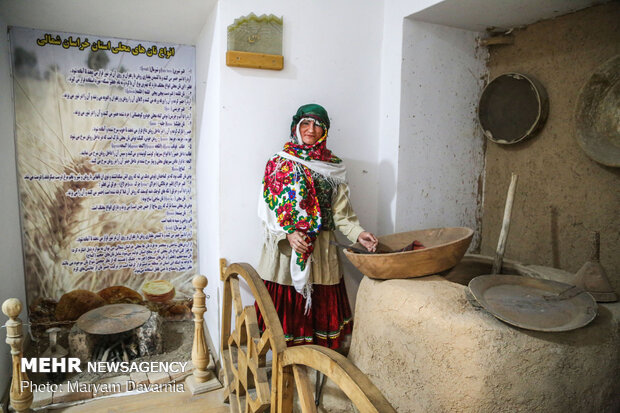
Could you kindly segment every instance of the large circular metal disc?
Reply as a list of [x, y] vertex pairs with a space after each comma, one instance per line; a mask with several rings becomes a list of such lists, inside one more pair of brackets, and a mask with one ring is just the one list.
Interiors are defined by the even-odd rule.
[[535, 78], [518, 73], [506, 73], [492, 80], [484, 89], [479, 102], [478, 111], [478, 119], [485, 135], [492, 141], [502, 144], [513, 144], [536, 134], [543, 126], [548, 116], [548, 99], [544, 87]]
[[76, 321], [79, 328], [90, 334], [97, 334], [101, 335], [116, 334], [131, 330], [144, 324], [151, 317], [151, 311], [147, 308], [143, 306], [134, 304], [113, 304], [94, 309], [84, 314]]
[[579, 144], [589, 157], [598, 162], [607, 166], [620, 167], [620, 54], [609, 60], [596, 69], [581, 91], [577, 106], [575, 117], [577, 124], [577, 139]]
[[482, 275], [471, 280], [468, 287], [476, 299], [486, 310], [499, 319], [505, 322], [522, 328], [540, 331], [555, 332], [572, 330], [586, 325], [596, 317], [598, 307], [595, 300], [589, 293], [568, 284], [548, 280], [516, 275], [500, 275]]

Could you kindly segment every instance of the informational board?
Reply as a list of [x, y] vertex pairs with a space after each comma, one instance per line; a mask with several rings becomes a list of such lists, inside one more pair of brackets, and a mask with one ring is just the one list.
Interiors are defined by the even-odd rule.
[[174, 285], [176, 298], [189, 298], [192, 292], [191, 278], [197, 274], [194, 164], [195, 48], [190, 46], [18, 28], [12, 27], [10, 33], [14, 86], [16, 148], [27, 296], [30, 306], [39, 299], [57, 300], [65, 293], [76, 290], [87, 290], [95, 293], [110, 286], [125, 286], [140, 292], [146, 281], [163, 280]]

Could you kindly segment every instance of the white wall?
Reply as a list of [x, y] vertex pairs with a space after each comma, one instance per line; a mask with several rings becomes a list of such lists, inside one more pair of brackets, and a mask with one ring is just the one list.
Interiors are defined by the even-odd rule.
[[[261, 2], [261, 9], [257, 9], [255, 1], [245, 0], [221, 3], [223, 26], [232, 23], [235, 18], [253, 11], [257, 14], [270, 13], [284, 17], [284, 71], [275, 71], [222, 67], [221, 87], [224, 92], [221, 97], [222, 223], [222, 254], [232, 261], [246, 260], [252, 263], [257, 262], [261, 237], [256, 211], [259, 188], [266, 160], [287, 142], [291, 118], [299, 105], [311, 102], [321, 103], [328, 111], [332, 122], [327, 146], [346, 161], [352, 192], [352, 201], [365, 226], [373, 230], [376, 226], [376, 176], [378, 85], [379, 66], [378, 59], [381, 35], [378, 30], [368, 30], [364, 22], [374, 21], [382, 12], [381, 4], [376, 2], [360, 3], [352, 0], [333, 2], [325, 0], [309, 2], [285, 2], [273, 0]], [[225, 50], [225, 39], [223, 35], [219, 44]]]
[[384, 10], [380, 102], [379, 174], [381, 183], [378, 202], [378, 225], [380, 233], [391, 233], [436, 226], [463, 225], [478, 229], [477, 219], [481, 210], [478, 204], [478, 177], [482, 170], [483, 139], [475, 128], [475, 108], [481, 85], [479, 78], [485, 71], [484, 62], [485, 56], [476, 52], [474, 39], [477, 33], [413, 21], [409, 16], [415, 17], [417, 13], [441, 2], [436, 0], [386, 0]]
[[[482, 188], [477, 188], [482, 182], [484, 137], [477, 126], [476, 115], [477, 102], [483, 87], [483, 76], [486, 71], [486, 50], [477, 48], [476, 38], [480, 33], [416, 21], [408, 18], [404, 20], [401, 86], [398, 176], [395, 228], [398, 232], [415, 229], [454, 226], [466, 226], [478, 230], [480, 225]], [[481, 236], [477, 231], [472, 246], [478, 245]]]
[[399, 155], [401, 88], [401, 73], [403, 53], [403, 25], [405, 17], [442, 1], [436, 0], [385, 0], [382, 27], [382, 40], [381, 53], [379, 126], [378, 161], [379, 190], [378, 199], [378, 234], [388, 234], [396, 232], [396, 207]]
[[[346, 162], [352, 193], [351, 202], [367, 230], [376, 231], [378, 184], [377, 170], [379, 87], [381, 32], [380, 25], [383, 8], [382, 2], [359, 2], [352, 0], [334, 2], [323, 0], [310, 2], [269, 0], [259, 3], [248, 0], [219, 2], [214, 51], [219, 50], [219, 102], [207, 111], [219, 111], [219, 192], [211, 185], [204, 183], [202, 173], [199, 178], [199, 191], [202, 186], [210, 188], [210, 196], [219, 197], [219, 255], [231, 262], [247, 262], [257, 267], [263, 235], [256, 213], [260, 184], [267, 159], [281, 148], [288, 138], [291, 118], [300, 105], [313, 102], [321, 104], [328, 110], [332, 125], [327, 145]], [[283, 50], [284, 70], [274, 71], [227, 67], [223, 58], [226, 48], [226, 27], [237, 18], [251, 13], [284, 16]], [[215, 274], [217, 264], [211, 256], [201, 269], [204, 273]], [[207, 209], [199, 209], [199, 222], [210, 220]], [[352, 295], [360, 279], [359, 273], [356, 279], [348, 278]], [[216, 233], [200, 231], [200, 242]], [[215, 323], [210, 321], [208, 327], [214, 336]], [[217, 115], [208, 112], [207, 118], [212, 119]], [[216, 75], [207, 82], [218, 80]]]
[[201, 274], [207, 276], [208, 284], [205, 290], [207, 311], [204, 317], [212, 341], [217, 346], [219, 342], [220, 330], [220, 308], [221, 298], [219, 294], [220, 287], [219, 274], [220, 240], [220, 217], [219, 188], [220, 172], [219, 145], [220, 124], [219, 120], [220, 76], [221, 53], [219, 39], [221, 30], [217, 30], [218, 26], [218, 6], [215, 6], [198, 38], [196, 46], [196, 69], [197, 115], [196, 119], [197, 131], [197, 153], [196, 160], [198, 235], [198, 254]]
[[[14, 113], [12, 83], [10, 72], [9, 46], [7, 32], [7, 26], [4, 21], [0, 19], [0, 178], [0, 212], [0, 276], [0, 305], [8, 298], [19, 298], [24, 306], [21, 317], [22, 321], [27, 322], [23, 262], [20, 222], [18, 206], [18, 195], [15, 156], [14, 131]], [[10, 351], [5, 344], [6, 334], [6, 328], [1, 328], [0, 333], [0, 380], [0, 398], [8, 384], [8, 378], [7, 372], [11, 371]], [[0, 325], [4, 325], [7, 319], [2, 313]]]

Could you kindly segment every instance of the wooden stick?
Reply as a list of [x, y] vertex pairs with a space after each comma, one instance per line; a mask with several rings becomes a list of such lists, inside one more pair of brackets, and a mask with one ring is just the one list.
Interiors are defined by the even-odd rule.
[[518, 178], [518, 176], [512, 172], [510, 185], [508, 191], [505, 207], [502, 225], [499, 238], [492, 270], [492, 274], [499, 274], [501, 271], [508, 233], [510, 225], [512, 207]]
[[479, 44], [484, 47], [495, 45], [509, 45], [514, 44], [514, 37], [511, 35], [508, 35], [504, 36], [494, 36], [479, 40]]
[[23, 342], [22, 327], [22, 322], [18, 317], [22, 309], [22, 303], [17, 298], [10, 298], [5, 301], [2, 306], [2, 312], [11, 319], [6, 323], [7, 333], [6, 343], [10, 345], [11, 349], [13, 370], [10, 391], [10, 405], [18, 412], [28, 412], [33, 400], [33, 395], [30, 385], [26, 386], [22, 386], [22, 382], [29, 382], [26, 372], [21, 372], [22, 346]]

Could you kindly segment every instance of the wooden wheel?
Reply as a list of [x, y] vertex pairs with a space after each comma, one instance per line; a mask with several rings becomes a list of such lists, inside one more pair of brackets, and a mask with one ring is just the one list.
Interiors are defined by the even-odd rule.
[[[225, 402], [229, 402], [231, 412], [238, 413], [263, 412], [269, 410], [273, 413], [291, 413], [293, 409], [293, 399], [296, 388], [304, 413], [317, 411], [307, 373], [308, 367], [321, 372], [333, 380], [362, 412], [372, 412], [391, 413], [396, 412], [381, 393], [363, 373], [341, 354], [327, 348], [314, 345], [287, 348], [282, 327], [270, 296], [263, 282], [250, 264], [241, 263], [228, 266], [221, 278], [224, 282], [222, 314], [221, 353], [224, 374]], [[247, 283], [265, 320], [265, 330], [261, 336], [254, 305], [244, 306], [241, 298], [239, 276]], [[273, 355], [271, 368], [267, 363], [266, 359], [269, 349]], [[231, 331], [233, 315], [235, 329]]]
[[[269, 377], [270, 370], [277, 371], [278, 357], [287, 349], [283, 331], [271, 299], [263, 282], [250, 264], [241, 263], [229, 265], [224, 275], [221, 352], [224, 372], [225, 401], [230, 403], [231, 412], [262, 412], [270, 409], [275, 412], [277, 397], [277, 374], [273, 374], [270, 382]], [[266, 328], [261, 337], [257, 322], [257, 317], [254, 305], [244, 306], [240, 295], [239, 276], [248, 284], [264, 319]], [[269, 350], [273, 353], [272, 367], [267, 366], [266, 358]], [[234, 310], [235, 328], [230, 332]]]

